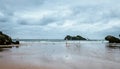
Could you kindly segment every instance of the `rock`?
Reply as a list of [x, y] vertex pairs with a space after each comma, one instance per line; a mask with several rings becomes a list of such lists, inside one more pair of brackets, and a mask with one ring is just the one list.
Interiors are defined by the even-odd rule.
[[20, 44], [20, 42], [18, 41], [14, 42], [11, 43], [15, 44]]
[[66, 40], [72, 40], [72, 36], [68, 35], [63, 39]]
[[0, 45], [4, 45], [17, 44], [18, 43], [19, 45], [19, 41], [16, 41], [16, 43], [11, 40], [13, 39], [9, 36], [5, 34], [3, 34], [0, 30]]
[[109, 35], [105, 37], [105, 40], [109, 41], [109, 43], [120, 43], [120, 39], [110, 35]]
[[68, 35], [63, 39], [66, 40], [85, 40], [87, 39], [83, 37], [78, 35], [76, 36], [72, 36]]
[[0, 33], [0, 45], [8, 45], [12, 43], [12, 41], [11, 37], [7, 36], [9, 35], [3, 34], [1, 31]]

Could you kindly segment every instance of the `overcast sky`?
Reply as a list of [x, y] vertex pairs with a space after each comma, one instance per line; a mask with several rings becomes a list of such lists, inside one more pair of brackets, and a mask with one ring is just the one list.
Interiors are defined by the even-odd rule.
[[120, 0], [0, 0], [0, 30], [7, 34], [12, 36], [14, 38], [26, 38], [33, 39], [31, 38], [37, 39], [35, 38], [44, 39], [58, 39], [58, 38], [62, 39], [67, 35], [80, 35], [86, 38], [95, 39], [105, 39], [103, 38], [107, 35], [111, 35], [118, 36], [120, 33]]

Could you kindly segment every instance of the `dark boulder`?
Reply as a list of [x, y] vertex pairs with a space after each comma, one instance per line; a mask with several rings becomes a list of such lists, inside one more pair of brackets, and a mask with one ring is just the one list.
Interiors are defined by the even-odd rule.
[[83, 37], [78, 35], [76, 36], [72, 36], [68, 35], [63, 39], [66, 40], [85, 40], [87, 39]]
[[15, 44], [20, 44], [20, 42], [18, 41], [14, 42], [11, 43]]
[[0, 45], [8, 45], [12, 43], [12, 41], [11, 37], [7, 36], [9, 35], [3, 34], [0, 30]]
[[72, 36], [68, 35], [63, 39], [66, 40], [72, 40]]
[[109, 41], [109, 43], [120, 43], [120, 39], [110, 35], [109, 35], [105, 37], [105, 40]]
[[19, 41], [18, 41], [15, 43], [13, 42], [11, 37], [5, 34], [0, 31], [0, 45], [4, 45], [17, 44], [18, 43], [19, 45]]

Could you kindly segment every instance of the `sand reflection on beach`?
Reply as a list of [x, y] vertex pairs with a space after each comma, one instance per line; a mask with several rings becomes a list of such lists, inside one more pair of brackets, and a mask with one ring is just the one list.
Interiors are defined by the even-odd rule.
[[61, 43], [57, 42], [58, 43], [53, 42], [49, 43], [33, 42], [23, 42], [19, 48], [4, 49], [0, 49], [0, 69], [119, 69], [120, 67], [120, 48], [112, 48], [106, 47], [106, 43], [98, 42], [94, 42], [90, 41], [92, 42], [84, 42], [69, 44], [69, 42], [66, 46], [66, 43], [62, 42]]

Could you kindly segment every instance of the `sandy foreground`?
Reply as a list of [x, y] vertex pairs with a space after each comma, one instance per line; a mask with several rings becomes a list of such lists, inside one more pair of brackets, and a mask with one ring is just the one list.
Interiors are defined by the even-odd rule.
[[0, 69], [49, 69], [47, 67], [39, 66], [38, 66], [27, 64], [15, 63], [11, 61], [1, 60], [0, 61]]
[[6, 49], [0, 50], [0, 69], [119, 69], [120, 67], [120, 58], [119, 60], [120, 53], [120, 49], [117, 48], [117, 49], [106, 48], [103, 44], [83, 44], [79, 46], [71, 45], [73, 46], [67, 46], [58, 44], [54, 45], [46, 44], [44, 45], [36, 44], [32, 46], [23, 46], [19, 48]]
[[77, 61], [72, 60], [74, 61], [70, 61], [64, 62], [62, 59], [60, 63], [60, 59], [57, 61], [50, 61], [46, 63], [42, 62], [44, 63], [39, 62], [38, 61], [36, 65], [33, 60], [33, 64], [32, 62], [27, 62], [23, 59], [18, 59], [18, 61], [11, 59], [13, 60], [7, 59], [3, 59], [1, 60], [0, 58], [0, 69], [119, 69], [120, 67], [120, 63], [116, 63], [107, 61], [100, 60], [88, 59], [81, 59]]

